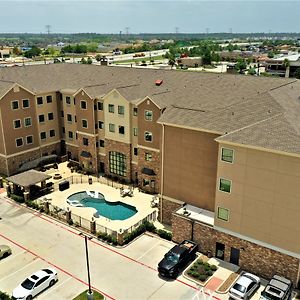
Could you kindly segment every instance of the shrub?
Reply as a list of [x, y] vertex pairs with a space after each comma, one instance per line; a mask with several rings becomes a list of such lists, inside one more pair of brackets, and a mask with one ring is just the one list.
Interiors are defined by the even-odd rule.
[[112, 237], [111, 240], [111, 241], [113, 245], [117, 245], [118, 244], [117, 239], [116, 237]]
[[212, 276], [214, 272], [211, 270], [209, 270], [205, 273], [209, 276]]
[[0, 299], [3, 300], [8, 300], [12, 299], [9, 295], [5, 293], [0, 291]]
[[19, 203], [24, 203], [25, 201], [23, 197], [21, 196], [16, 195], [14, 194], [10, 194], [10, 198]]
[[157, 232], [159, 236], [167, 240], [170, 240], [171, 242], [172, 238], [172, 233], [168, 232], [164, 230], [159, 229]]
[[202, 282], [207, 281], [205, 280], [209, 277], [206, 275], [202, 274], [201, 273], [198, 277], [200, 281], [204, 281]]
[[217, 266], [213, 265], [211, 265], [210, 269], [214, 272], [217, 270]]
[[68, 222], [69, 225], [73, 225], [74, 223], [72, 219], [69, 219]]
[[145, 225], [146, 229], [146, 231], [157, 233], [155, 232], [157, 231], [155, 225], [152, 223], [148, 221], [144, 221], [143, 224]]

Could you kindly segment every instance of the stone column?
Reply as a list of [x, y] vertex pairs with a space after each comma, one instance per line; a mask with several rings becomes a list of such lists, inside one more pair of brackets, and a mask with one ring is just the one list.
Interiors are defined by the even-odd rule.
[[69, 223], [71, 219], [71, 212], [68, 206], [66, 214], [66, 221]]
[[11, 188], [9, 184], [7, 184], [6, 187], [7, 196], [9, 197], [11, 193]]
[[44, 209], [46, 214], [48, 214], [50, 210], [49, 209], [49, 203], [50, 202], [46, 201], [44, 203]]
[[117, 233], [117, 241], [119, 245], [123, 245], [124, 241], [124, 237], [125, 233], [124, 233], [123, 229], [119, 229], [119, 231]]
[[96, 222], [93, 216], [92, 219], [90, 223], [90, 230], [92, 234], [95, 234], [96, 232]]
[[29, 201], [29, 192], [28, 191], [24, 191], [23, 196], [24, 194], [24, 200], [25, 202]]
[[0, 177], [0, 188], [3, 188], [3, 179], [4, 178]]
[[11, 182], [9, 182], [10, 191], [13, 195], [14, 193], [14, 184]]
[[42, 181], [41, 183], [41, 187], [43, 190], [46, 186], [46, 181]]

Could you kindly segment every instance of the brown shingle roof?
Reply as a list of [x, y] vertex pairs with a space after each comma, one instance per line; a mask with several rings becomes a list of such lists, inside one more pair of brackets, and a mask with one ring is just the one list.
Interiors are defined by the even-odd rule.
[[41, 172], [34, 170], [29, 170], [22, 173], [9, 177], [5, 178], [8, 179], [6, 180], [20, 186], [24, 187], [28, 187], [32, 185], [34, 185], [38, 183], [51, 178], [52, 177], [48, 175], [42, 172]]

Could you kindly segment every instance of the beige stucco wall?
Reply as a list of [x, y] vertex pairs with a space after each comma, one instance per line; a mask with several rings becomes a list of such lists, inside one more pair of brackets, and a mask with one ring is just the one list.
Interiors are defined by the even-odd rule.
[[[222, 146], [234, 150], [234, 160], [232, 164], [220, 161], [221, 149], [220, 145], [219, 152], [216, 191], [216, 212], [218, 206], [229, 209], [229, 221], [223, 221], [215, 218], [215, 225], [222, 227], [245, 236], [253, 238], [293, 252], [300, 253], [300, 237], [299, 216], [300, 212], [299, 199], [300, 169], [300, 157], [295, 157], [241, 147], [235, 146]], [[231, 194], [219, 190], [219, 178], [221, 177], [232, 180]]]
[[[104, 97], [104, 109], [105, 131], [105, 138], [107, 139], [129, 144], [131, 141], [131, 133], [130, 110], [130, 103], [117, 91], [113, 90]], [[118, 106], [124, 106], [124, 115], [118, 114]], [[115, 132], [109, 132], [109, 124], [115, 124]], [[125, 134], [119, 134], [119, 126], [125, 126]], [[114, 113], [109, 113], [109, 104], [114, 104]]]

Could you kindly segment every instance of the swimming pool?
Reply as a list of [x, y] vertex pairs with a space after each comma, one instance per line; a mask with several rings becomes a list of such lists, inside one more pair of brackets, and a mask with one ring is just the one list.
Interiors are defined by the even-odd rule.
[[80, 202], [84, 207], [91, 207], [96, 209], [99, 215], [107, 218], [113, 220], [123, 220], [127, 219], [131, 217], [137, 213], [137, 211], [135, 207], [124, 203], [119, 201], [115, 202], [110, 202], [106, 201], [104, 195], [100, 193], [92, 191], [88, 192], [83, 191], [73, 194], [67, 198], [70, 200], [76, 200]]

